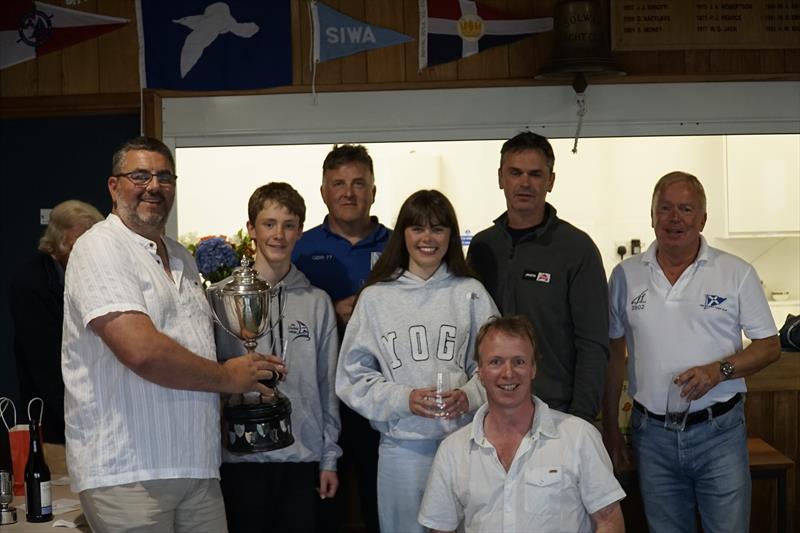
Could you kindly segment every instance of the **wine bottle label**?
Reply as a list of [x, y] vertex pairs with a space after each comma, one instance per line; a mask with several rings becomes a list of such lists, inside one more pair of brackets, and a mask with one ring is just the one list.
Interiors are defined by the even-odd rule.
[[41, 503], [41, 514], [44, 515], [51, 514], [52, 512], [51, 485], [50, 481], [40, 483]]

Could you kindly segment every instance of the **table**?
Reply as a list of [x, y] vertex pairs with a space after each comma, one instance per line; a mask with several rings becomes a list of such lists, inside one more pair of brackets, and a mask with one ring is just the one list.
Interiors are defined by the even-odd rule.
[[[54, 520], [63, 519], [71, 521], [75, 521], [82, 513], [80, 509], [66, 513], [55, 515], [53, 521], [46, 522], [40, 523], [31, 523], [26, 521], [24, 510], [20, 509], [19, 506], [24, 504], [25, 500], [24, 496], [15, 496], [13, 504], [17, 509], [17, 523], [10, 525], [6, 525], [0, 526], [0, 533], [24, 532], [27, 533], [42, 533], [46, 532], [51, 533], [63, 531], [72, 531], [91, 532], [90, 528], [85, 524], [75, 529], [57, 528], [52, 528]], [[78, 495], [71, 492], [69, 486], [63, 485], [51, 485], [51, 490], [52, 500], [68, 498], [78, 500]]]

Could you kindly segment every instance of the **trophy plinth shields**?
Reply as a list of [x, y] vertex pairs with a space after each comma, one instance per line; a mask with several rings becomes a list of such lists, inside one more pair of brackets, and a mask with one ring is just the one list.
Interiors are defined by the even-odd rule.
[[[280, 376], [275, 374], [272, 379], [261, 382], [273, 390], [273, 394], [265, 398], [259, 395], [256, 401], [237, 401], [237, 395], [230, 397], [223, 409], [226, 434], [224, 440], [227, 449], [232, 453], [241, 454], [255, 453], [283, 448], [295, 442], [291, 430], [291, 402], [276, 389]], [[247, 352], [254, 351], [260, 338], [280, 320], [270, 321], [272, 289], [249, 265], [249, 260], [244, 257], [239, 268], [235, 270], [232, 280], [221, 287], [209, 287], [207, 294], [215, 320], [227, 332], [242, 341]]]

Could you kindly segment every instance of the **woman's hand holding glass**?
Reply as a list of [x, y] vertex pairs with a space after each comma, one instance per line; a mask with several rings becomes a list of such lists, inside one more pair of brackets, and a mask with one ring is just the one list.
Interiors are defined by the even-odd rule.
[[467, 396], [461, 389], [455, 389], [437, 392], [437, 387], [425, 388], [413, 389], [409, 397], [409, 408], [414, 415], [430, 418], [434, 418], [453, 419], [463, 415], [468, 411], [469, 407]]

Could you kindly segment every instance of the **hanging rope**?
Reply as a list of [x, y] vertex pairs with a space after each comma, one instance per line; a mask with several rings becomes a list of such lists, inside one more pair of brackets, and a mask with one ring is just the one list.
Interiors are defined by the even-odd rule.
[[577, 148], [581, 130], [584, 117], [586, 113], [587, 109], [584, 93], [577, 93], [577, 100], [578, 112], [577, 110], [578, 121], [576, 130], [574, 138], [574, 144], [572, 150], [572, 154], [577, 154]]
[[318, 102], [316, 90], [316, 80], [317, 62], [315, 56], [315, 45], [317, 38], [316, 34], [318, 26], [317, 13], [315, 7], [316, 2], [313, 0], [307, 3], [309, 19], [311, 23], [311, 40], [309, 48], [309, 66], [312, 76], [311, 88], [312, 90], [312, 99], [313, 105], [317, 105]]
[[587, 110], [585, 99], [585, 92], [588, 86], [588, 82], [585, 76], [582, 72], [578, 72], [573, 79], [572, 87], [576, 95], [576, 100], [578, 108], [577, 112], [578, 120], [574, 141], [574, 145], [572, 151], [573, 154], [577, 154], [577, 147], [583, 122], [583, 120]]

